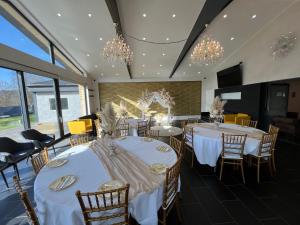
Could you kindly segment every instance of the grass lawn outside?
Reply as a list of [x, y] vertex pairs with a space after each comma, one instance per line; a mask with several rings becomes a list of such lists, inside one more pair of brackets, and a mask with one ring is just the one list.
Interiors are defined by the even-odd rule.
[[[22, 117], [23, 116], [12, 116], [14, 117], [0, 118], [0, 131], [2, 131], [8, 129], [19, 127], [23, 126]], [[34, 114], [30, 114], [30, 122], [33, 123], [34, 123], [36, 119]]]

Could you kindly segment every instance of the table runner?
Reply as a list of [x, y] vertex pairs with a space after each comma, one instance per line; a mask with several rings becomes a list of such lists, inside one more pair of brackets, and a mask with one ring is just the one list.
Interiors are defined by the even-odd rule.
[[209, 129], [226, 133], [236, 134], [238, 135], [242, 135], [247, 134], [247, 137], [253, 138], [259, 140], [263, 139], [262, 138], [263, 133], [258, 131], [259, 130], [255, 131], [251, 132], [252, 131], [242, 131], [231, 128], [227, 128], [223, 127], [216, 128], [214, 124], [208, 123], [199, 123], [197, 124], [190, 124], [190, 126], [195, 127], [200, 127]]
[[142, 161], [142, 160], [118, 146], [115, 150], [116, 154], [110, 157], [110, 149], [106, 145], [102, 139], [95, 141], [91, 143], [90, 147], [93, 151], [98, 157], [110, 175], [112, 179], [116, 179], [119, 180], [125, 184], [130, 183], [129, 199], [133, 199], [136, 195], [142, 192], [150, 192], [152, 191], [163, 182], [163, 177], [154, 174], [150, 172], [149, 166]]

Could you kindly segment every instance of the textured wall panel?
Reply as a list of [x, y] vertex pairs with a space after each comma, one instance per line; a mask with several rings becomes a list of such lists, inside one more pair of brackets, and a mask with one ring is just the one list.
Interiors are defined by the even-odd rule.
[[[137, 107], [137, 99], [141, 96], [143, 91], [147, 89], [151, 92], [160, 90], [163, 88], [167, 90], [174, 99], [176, 105], [170, 110], [173, 115], [199, 115], [201, 111], [201, 81], [195, 81], [191, 82], [156, 82], [134, 83], [99, 83], [99, 93], [100, 97], [101, 107], [103, 107], [106, 102], [112, 102], [117, 109], [122, 98], [127, 104], [128, 111], [130, 112], [130, 116], [141, 117], [141, 111]], [[150, 107], [150, 111], [155, 111], [158, 113], [167, 113], [167, 109], [163, 108], [157, 103], [153, 103]]]

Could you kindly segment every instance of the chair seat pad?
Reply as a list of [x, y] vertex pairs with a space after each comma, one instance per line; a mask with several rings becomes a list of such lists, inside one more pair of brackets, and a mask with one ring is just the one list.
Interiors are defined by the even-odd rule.
[[226, 154], [223, 156], [221, 156], [225, 159], [235, 159], [242, 160], [243, 158], [239, 156], [241, 155], [235, 154]]

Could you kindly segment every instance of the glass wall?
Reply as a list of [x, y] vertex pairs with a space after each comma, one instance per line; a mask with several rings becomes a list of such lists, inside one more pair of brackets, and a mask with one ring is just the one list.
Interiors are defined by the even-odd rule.
[[59, 131], [56, 105], [53, 79], [45, 77], [32, 74], [25, 73], [24, 76], [26, 88], [28, 107], [31, 128], [38, 130], [42, 133], [49, 134], [55, 134], [56, 137], [59, 137]]
[[60, 80], [59, 84], [62, 109], [62, 113], [64, 126], [64, 130], [65, 134], [69, 132], [67, 124], [68, 120], [69, 121], [75, 120], [82, 116], [84, 116], [87, 114], [86, 109], [85, 93], [85, 89], [84, 86], [61, 80]]
[[20, 133], [24, 129], [23, 122], [22, 113], [22, 109], [20, 101], [19, 89], [17, 75], [16, 71], [11, 70], [3, 68], [0, 68], [0, 137], [6, 136], [18, 141], [24, 141]]

